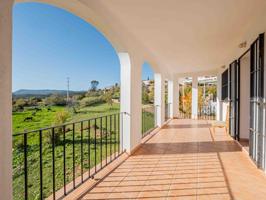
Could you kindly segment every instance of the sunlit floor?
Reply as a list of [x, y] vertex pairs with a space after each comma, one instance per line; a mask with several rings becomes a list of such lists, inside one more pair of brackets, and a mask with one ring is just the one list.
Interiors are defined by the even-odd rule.
[[165, 128], [160, 131], [149, 140], [133, 155], [126, 160], [111, 173], [102, 180], [92, 189], [86, 192], [82, 199], [183, 199], [205, 199], [216, 200], [214, 199], [261, 200], [266, 199], [266, 179], [264, 175], [249, 159], [246, 153], [227, 135], [223, 129], [217, 129], [215, 135], [210, 131], [210, 127], [206, 121], [186, 120], [172, 120]]

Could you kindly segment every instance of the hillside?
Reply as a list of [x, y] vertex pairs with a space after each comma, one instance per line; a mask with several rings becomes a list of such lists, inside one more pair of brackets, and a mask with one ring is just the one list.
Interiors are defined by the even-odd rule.
[[[37, 90], [25, 89], [21, 89], [14, 92], [13, 91], [13, 96], [16, 97], [25, 97], [38, 96], [42, 97], [44, 96], [48, 96], [52, 94], [65, 95], [67, 94], [67, 91], [65, 90], [57, 90], [43, 89]], [[83, 93], [85, 91], [69, 91], [70, 95], [75, 94]]]

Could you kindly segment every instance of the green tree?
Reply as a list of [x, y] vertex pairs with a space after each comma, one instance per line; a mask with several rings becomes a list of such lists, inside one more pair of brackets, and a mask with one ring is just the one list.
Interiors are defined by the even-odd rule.
[[18, 98], [14, 104], [14, 109], [17, 110], [23, 110], [26, 105], [27, 105], [27, 101], [24, 99], [20, 98], [19, 100]]
[[104, 101], [105, 99], [106, 103], [112, 107], [113, 103], [113, 94], [111, 90], [107, 92], [106, 92], [104, 96]]
[[90, 91], [97, 91], [97, 88], [99, 84], [99, 81], [95, 80], [92, 80], [91, 82]]
[[149, 95], [149, 91], [147, 86], [143, 83], [142, 86], [142, 103], [145, 104], [149, 104], [150, 102]]
[[66, 101], [64, 97], [57, 94], [54, 94], [50, 96], [45, 99], [44, 101], [46, 105], [53, 105], [64, 106], [66, 105]]

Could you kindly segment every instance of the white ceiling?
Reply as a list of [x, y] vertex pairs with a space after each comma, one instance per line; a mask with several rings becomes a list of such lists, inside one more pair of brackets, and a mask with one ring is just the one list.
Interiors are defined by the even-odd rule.
[[16, 2], [27, 1], [37, 1], [49, 3], [62, 7], [79, 16], [96, 26], [114, 45], [117, 49], [134, 49], [136, 53], [144, 56], [144, 59], [156, 68], [171, 74], [198, 72], [218, 69], [225, 65], [229, 64], [246, 50], [238, 47], [241, 42], [246, 41], [248, 45], [262, 32], [266, 31], [266, 0], [16, 0]]
[[[124, 29], [133, 36], [159, 61], [171, 72], [178, 73], [207, 70], [217, 68], [228, 63], [237, 53], [244, 52], [244, 49], [239, 49], [238, 46], [243, 40], [250, 40], [250, 38], [245, 38], [246, 32], [248, 32], [251, 24], [262, 18], [265, 19], [266, 11], [266, 0], [107, 0], [97, 0], [100, 5], [105, 7], [123, 26], [122, 32]], [[266, 27], [266, 20], [261, 27]], [[90, 1], [84, 1], [89, 5]], [[260, 34], [257, 31], [256, 35]]]

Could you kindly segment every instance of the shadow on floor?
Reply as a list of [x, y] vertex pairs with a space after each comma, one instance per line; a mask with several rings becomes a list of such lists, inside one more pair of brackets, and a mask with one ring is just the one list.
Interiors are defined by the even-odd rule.
[[168, 125], [163, 127], [162, 129], [178, 129], [193, 128], [210, 128], [211, 126], [211, 124], [170, 124]]
[[94, 188], [81, 198], [82, 200], [95, 199], [99, 200], [108, 199], [113, 199], [117, 200], [124, 199], [164, 199], [168, 198], [179, 199], [195, 199], [199, 197], [215, 200], [213, 199], [234, 199], [233, 195], [232, 195], [219, 153], [212, 153], [207, 156], [201, 155], [196, 156], [188, 155], [182, 156], [178, 158], [175, 156], [167, 156], [159, 158], [158, 156], [146, 156], [141, 159], [137, 157], [129, 159], [111, 173]]
[[142, 145], [142, 148], [137, 151], [134, 155], [147, 155], [166, 154], [181, 154], [202, 153], [209, 153], [230, 152], [235, 152], [242, 151], [241, 147], [234, 141], [213, 141], [209, 142], [194, 142], [172, 143], [146, 143]]
[[[171, 142], [160, 141], [157, 134], [154, 142], [145, 143], [131, 156], [122, 164], [114, 170], [97, 184], [97, 186], [87, 191], [84, 196], [80, 198], [84, 200], [93, 199], [101, 200], [106, 199], [122, 200], [131, 199], [194, 199], [202, 198], [215, 200], [216, 199], [230, 200], [234, 199], [222, 161], [220, 153], [225, 152], [239, 152], [241, 149], [234, 140], [222, 141], [215, 141], [211, 132], [204, 135], [210, 134], [211, 141], [205, 141]], [[168, 125], [163, 129], [201, 128], [210, 128], [209, 124], [184, 124], [180, 125]], [[188, 132], [188, 138], [195, 140], [199, 139], [194, 132]], [[161, 137], [164, 138], [163, 134]]]

